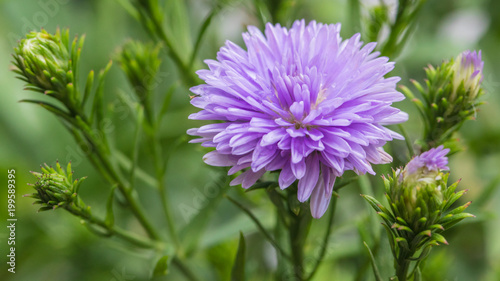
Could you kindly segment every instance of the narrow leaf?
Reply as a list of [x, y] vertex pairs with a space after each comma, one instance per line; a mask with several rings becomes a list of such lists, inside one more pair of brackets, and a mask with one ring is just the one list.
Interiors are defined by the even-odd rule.
[[373, 255], [371, 250], [368, 245], [364, 240], [363, 243], [367, 250], [369, 254], [371, 263], [372, 265], [373, 271], [376, 281], [383, 281], [383, 280], [381, 276], [378, 268], [376, 264], [375, 259]]
[[241, 231], [240, 233], [240, 237], [239, 244], [234, 264], [233, 265], [231, 275], [231, 281], [241, 281], [245, 280], [245, 254], [246, 250], [245, 239]]
[[112, 227], [114, 224], [114, 216], [113, 207], [114, 197], [114, 193], [116, 186], [116, 185], [111, 188], [111, 190], [110, 195], [109, 195], [106, 206], [106, 213], [105, 224], [110, 227]]
[[204, 233], [212, 215], [229, 188], [229, 177], [226, 176], [227, 170], [221, 168], [221, 172], [213, 182], [210, 190], [218, 190], [217, 195], [209, 200], [207, 204], [198, 210], [195, 210], [191, 207], [196, 214], [180, 232], [180, 237], [182, 237], [182, 243], [186, 249], [186, 253], [188, 256], [195, 252]]
[[169, 256], [167, 255], [162, 257], [161, 257], [156, 264], [153, 273], [153, 278], [156, 277], [167, 275], [168, 271], [169, 261]]
[[88, 98], [91, 94], [94, 82], [94, 72], [92, 69], [89, 73], [85, 86], [84, 93], [82, 100], [82, 107], [84, 106]]
[[237, 207], [250, 217], [251, 220], [253, 221], [264, 236], [275, 248], [282, 255], [289, 260], [292, 260], [290, 255], [285, 252], [273, 238], [251, 211], [229, 196], [226, 195], [226, 198]]

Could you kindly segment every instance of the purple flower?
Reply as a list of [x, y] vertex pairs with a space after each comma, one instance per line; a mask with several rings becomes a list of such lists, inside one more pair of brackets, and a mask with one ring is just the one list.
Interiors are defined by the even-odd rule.
[[462, 84], [464, 88], [468, 94], [470, 101], [477, 97], [483, 77], [483, 71], [484, 63], [481, 57], [481, 51], [477, 52], [468, 50], [461, 53], [456, 59], [453, 65], [454, 74], [453, 81], [453, 91], [451, 100], [453, 100], [456, 96], [457, 91]]
[[449, 167], [447, 167], [448, 162], [448, 158], [446, 156], [450, 149], [444, 149], [443, 145], [440, 146], [429, 150], [429, 151], [425, 152], [420, 155], [415, 157], [408, 163], [406, 167], [406, 171], [409, 175], [416, 174], [420, 169], [425, 168], [424, 172], [429, 172], [433, 171], [437, 172], [440, 170], [449, 170]]
[[210, 69], [196, 72], [207, 83], [191, 88], [195, 96], [190, 103], [203, 110], [190, 115], [190, 119], [224, 121], [189, 130], [188, 134], [202, 137], [191, 141], [216, 149], [204, 156], [204, 162], [214, 166], [232, 166], [228, 174], [246, 170], [232, 181], [232, 185], [242, 184], [243, 188], [249, 188], [267, 171], [280, 170], [279, 185], [283, 190], [298, 180], [298, 200], [303, 202], [311, 198], [310, 202], [312, 216], [319, 219], [328, 207], [335, 179], [349, 169], [361, 174], [368, 172], [374, 174], [371, 164], [387, 163], [393, 160], [381, 147], [394, 138], [403, 139], [400, 135], [382, 126], [407, 121], [407, 114], [391, 106], [392, 102], [402, 101], [405, 97], [394, 89], [400, 77], [383, 78], [395, 65], [374, 51], [376, 43], [362, 44], [359, 33], [346, 40], [342, 40], [339, 34], [340, 24], [325, 25], [313, 21], [308, 24], [303, 20], [295, 22], [289, 30], [278, 25], [267, 24], [263, 35], [256, 27], [250, 26], [243, 36], [247, 51], [229, 41], [220, 49], [216, 60], [205, 60]]

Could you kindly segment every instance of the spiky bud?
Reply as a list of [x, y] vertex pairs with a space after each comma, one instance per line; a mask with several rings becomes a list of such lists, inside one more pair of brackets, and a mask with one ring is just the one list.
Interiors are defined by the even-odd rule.
[[71, 168], [71, 163], [68, 164], [66, 172], [63, 170], [58, 161], [56, 164], [56, 169], [46, 164], [41, 167], [42, 172], [30, 172], [37, 178], [37, 182], [32, 185], [36, 192], [32, 194], [25, 195], [36, 199], [35, 204], [40, 204], [41, 206], [40, 211], [55, 209], [61, 207], [75, 214], [85, 217], [90, 216], [90, 208], [84, 204], [78, 195], [78, 191], [81, 184], [86, 177], [73, 180]]
[[27, 83], [26, 89], [46, 94], [59, 100], [64, 104], [71, 108], [78, 104], [78, 90], [76, 86], [77, 66], [81, 50], [84, 40], [84, 35], [79, 40], [77, 36], [70, 44], [68, 28], [62, 31], [58, 29], [55, 34], [51, 34], [44, 30], [37, 32], [31, 32], [23, 39], [19, 43], [13, 55], [14, 59], [13, 63], [14, 67], [13, 71], [20, 75], [17, 77]]
[[120, 50], [118, 59], [121, 65], [122, 70], [124, 71], [129, 81], [138, 97], [141, 101], [147, 98], [145, 95], [155, 87], [158, 85], [155, 77], [158, 71], [161, 61], [159, 58], [159, 54], [161, 45], [147, 44], [136, 41], [128, 41]]
[[410, 262], [424, 259], [429, 252], [432, 246], [448, 243], [441, 233], [465, 218], [475, 216], [463, 212], [470, 204], [470, 202], [456, 208], [450, 208], [467, 190], [456, 192], [458, 182], [448, 185], [447, 159], [446, 154], [450, 151], [441, 146], [430, 150], [414, 158], [403, 168], [395, 170], [391, 176], [387, 176], [384, 180], [389, 208], [384, 207], [381, 203], [374, 198], [366, 195], [362, 195], [370, 204], [384, 221], [384, 225], [387, 230], [395, 261], [395, 267], [398, 277], [405, 276]]
[[443, 144], [447, 147], [451, 149], [451, 154], [461, 150], [460, 146], [453, 137], [453, 134], [458, 131], [464, 122], [470, 119], [474, 119], [477, 111], [478, 106], [483, 104], [477, 100], [483, 93], [481, 86], [483, 75], [483, 67], [484, 63], [481, 59], [481, 51], [477, 52], [465, 51], [454, 59], [443, 62], [439, 67], [428, 66], [425, 70], [427, 78], [425, 82], [427, 87], [425, 89], [418, 81], [412, 81], [416, 89], [420, 92], [422, 99], [416, 97], [409, 88], [402, 86], [402, 90], [409, 99], [412, 100], [419, 110], [424, 122], [424, 135], [423, 139], [418, 141], [422, 151], [426, 151], [432, 148]]

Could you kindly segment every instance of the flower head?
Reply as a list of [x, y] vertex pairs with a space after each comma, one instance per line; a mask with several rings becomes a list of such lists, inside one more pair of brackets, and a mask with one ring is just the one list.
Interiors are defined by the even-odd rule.
[[371, 164], [389, 163], [393, 159], [381, 148], [387, 141], [403, 137], [382, 126], [407, 121], [407, 114], [390, 105], [405, 98], [394, 88], [400, 77], [383, 78], [395, 65], [374, 51], [375, 43], [363, 44], [358, 33], [348, 40], [342, 40], [339, 34], [341, 24], [327, 25], [312, 21], [308, 24], [303, 21], [296, 21], [290, 29], [275, 25], [267, 24], [263, 35], [256, 27], [250, 26], [243, 36], [246, 46], [246, 50], [228, 41], [218, 54], [216, 60], [206, 60], [209, 70], [199, 70], [198, 75], [207, 83], [191, 88], [192, 92], [197, 95], [190, 102], [203, 110], [190, 116], [191, 119], [224, 121], [188, 130], [189, 134], [202, 137], [193, 141], [216, 149], [203, 157], [207, 164], [217, 166], [232, 166], [229, 175], [247, 169], [232, 181], [232, 185], [242, 184], [243, 188], [251, 187], [266, 171], [280, 170], [279, 185], [283, 190], [298, 180], [298, 200], [303, 202], [311, 198], [311, 210], [313, 217], [320, 218], [328, 207], [335, 179], [349, 169], [359, 173], [374, 173]]
[[460, 54], [456, 59], [453, 66], [454, 73], [453, 82], [453, 95], [457, 95], [456, 94], [463, 82], [464, 89], [468, 94], [470, 101], [476, 98], [478, 94], [480, 89], [480, 85], [483, 79], [483, 69], [484, 63], [481, 58], [481, 51], [477, 52], [468, 50]]
[[416, 174], [419, 170], [423, 173], [433, 172], [432, 171], [436, 172], [440, 170], [446, 170], [450, 169], [446, 166], [448, 163], [448, 159], [446, 155], [451, 149], [444, 149], [443, 145], [429, 150], [414, 158], [407, 164], [406, 169], [407, 174]]

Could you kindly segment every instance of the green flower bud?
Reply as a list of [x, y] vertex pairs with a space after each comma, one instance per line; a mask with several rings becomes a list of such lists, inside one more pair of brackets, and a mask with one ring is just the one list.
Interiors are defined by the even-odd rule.
[[451, 149], [452, 154], [462, 149], [453, 135], [457, 132], [465, 121], [471, 119], [475, 118], [477, 107], [482, 104], [477, 100], [482, 94], [481, 82], [483, 78], [483, 62], [481, 59], [481, 52], [465, 51], [454, 60], [444, 62], [441, 66], [434, 68], [432, 65], [425, 69], [427, 78], [426, 85], [426, 89], [416, 81], [412, 81], [416, 89], [420, 92], [422, 99], [417, 99], [410, 89], [403, 86], [402, 90], [408, 98], [414, 102], [418, 109], [424, 120], [424, 128], [423, 139], [418, 141], [422, 151], [426, 151], [433, 147], [444, 145]]
[[45, 164], [45, 167], [41, 166], [42, 173], [35, 172], [31, 172], [37, 179], [36, 183], [32, 185], [36, 192], [36, 193], [25, 195], [37, 199], [34, 203], [42, 205], [39, 211], [54, 209], [61, 207], [75, 214], [85, 217], [90, 217], [90, 207], [88, 207], [83, 203], [78, 195], [78, 190], [81, 183], [86, 177], [79, 179], [72, 180], [71, 162], [68, 164], [67, 171], [63, 170], [58, 161], [55, 169]]
[[142, 101], [147, 98], [147, 96], [154, 88], [158, 86], [158, 81], [156, 80], [156, 76], [161, 63], [159, 55], [161, 45], [146, 44], [136, 41], [128, 41], [122, 48], [119, 53], [119, 60], [122, 69], [125, 73], [128, 79], [139, 99]]
[[146, 44], [136, 41], [128, 41], [122, 48], [119, 53], [118, 60], [120, 61], [121, 67], [128, 79], [140, 103], [144, 109], [144, 111], [147, 123], [152, 124], [154, 119], [152, 100], [151, 96], [156, 88], [158, 88], [161, 81], [157, 75], [161, 62], [159, 58], [159, 53], [162, 45]]
[[17, 48], [15, 48], [14, 63], [17, 69], [15, 71], [22, 76], [21, 79], [27, 82], [33, 89], [43, 93], [47, 93], [52, 94], [60, 99], [65, 92], [68, 84], [73, 83], [73, 79], [70, 53], [67, 45], [68, 43], [67, 33], [61, 33], [59, 30], [53, 35], [44, 30], [40, 32], [32, 32], [28, 34], [26, 38], [21, 40]]
[[[55, 34], [50, 34], [44, 30], [40, 32], [32, 32], [28, 34], [26, 38], [21, 40], [13, 55], [14, 59], [14, 67], [13, 71], [20, 75], [17, 77], [27, 83], [26, 89], [46, 94], [55, 98], [63, 103], [70, 110], [70, 115], [74, 115], [81, 102], [77, 85], [77, 72], [79, 59], [84, 40], [84, 35], [79, 40], [77, 36], [70, 44], [68, 29], [62, 31], [58, 29]], [[44, 103], [36, 100], [24, 100], [29, 102]], [[55, 105], [47, 104], [53, 109]]]
[[372, 207], [383, 220], [388, 234], [395, 261], [396, 275], [401, 278], [405, 276], [404, 280], [410, 280], [411, 275], [406, 279], [411, 261], [419, 261], [425, 259], [431, 248], [436, 245], [448, 243], [441, 233], [465, 218], [475, 216], [463, 212], [470, 204], [470, 202], [451, 210], [452, 204], [458, 200], [466, 191], [455, 192], [458, 182], [451, 185], [447, 184], [449, 174], [445, 170], [448, 161], [446, 155], [450, 150], [441, 146], [423, 153], [413, 159], [403, 168], [394, 171], [392, 176], [384, 178], [387, 199], [389, 208], [384, 207], [381, 203], [372, 197], [363, 195]]

